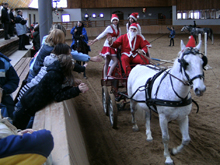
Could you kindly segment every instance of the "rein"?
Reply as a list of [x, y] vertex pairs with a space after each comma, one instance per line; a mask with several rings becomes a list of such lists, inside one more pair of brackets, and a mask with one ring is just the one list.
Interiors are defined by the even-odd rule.
[[[190, 79], [188, 74], [186, 72], [187, 63], [184, 59], [183, 57], [186, 55], [191, 54], [195, 55], [200, 54], [204, 55], [203, 54], [192, 48], [190, 48], [184, 52], [182, 56], [178, 61], [180, 64], [180, 71], [182, 74], [182, 70], [187, 78], [188, 82], [185, 82], [177, 77], [170, 73], [166, 70], [162, 70], [146, 81], [145, 85], [139, 87], [132, 95], [129, 99], [133, 100], [137, 102], [145, 102], [149, 108], [149, 109], [154, 111], [157, 112], [156, 104], [157, 105], [162, 106], [175, 107], [179, 107], [186, 106], [192, 103], [193, 101], [197, 107], [197, 112], [195, 113], [198, 113], [199, 109], [199, 107], [197, 103], [191, 98], [192, 97], [188, 98], [190, 92], [187, 94], [185, 98], [182, 98], [175, 90], [173, 86], [173, 82], [171, 77], [173, 77], [183, 83], [184, 85], [189, 86], [193, 84], [193, 80], [197, 79], [198, 78], [204, 78], [204, 74], [202, 75], [200, 74]], [[164, 79], [169, 73], [170, 77], [170, 80], [172, 88], [177, 97], [181, 99], [180, 101], [173, 101], [167, 100], [157, 99], [157, 94], [159, 90], [161, 84]], [[161, 79], [155, 93], [155, 99], [152, 99], [151, 97], [151, 93], [153, 85], [155, 81], [163, 72], [166, 72]], [[139, 91], [142, 91], [145, 90], [145, 94], [146, 98], [145, 100], [137, 100], [133, 99], [134, 95]], [[145, 66], [152, 69], [156, 69], [149, 66]], [[154, 108], [154, 109], [151, 107], [152, 105]], [[161, 69], [156, 68], [159, 70]], [[145, 89], [140, 89], [143, 88]], [[148, 99], [147, 97], [148, 95]]]

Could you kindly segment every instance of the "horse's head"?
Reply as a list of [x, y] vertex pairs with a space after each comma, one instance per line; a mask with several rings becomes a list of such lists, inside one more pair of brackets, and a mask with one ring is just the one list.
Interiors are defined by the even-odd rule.
[[186, 31], [184, 30], [186, 29], [184, 25], [181, 30], [181, 32]]
[[206, 56], [202, 55], [199, 51], [202, 44], [202, 41], [195, 47], [194, 48], [185, 46], [182, 40], [181, 41], [181, 51], [179, 56], [178, 61], [180, 65], [180, 71], [183, 75], [183, 77], [184, 81], [189, 83], [189, 84], [193, 86], [193, 89], [196, 95], [201, 97], [204, 91], [205, 93], [206, 87], [204, 83], [204, 74], [203, 69], [206, 64], [207, 64], [207, 60]]

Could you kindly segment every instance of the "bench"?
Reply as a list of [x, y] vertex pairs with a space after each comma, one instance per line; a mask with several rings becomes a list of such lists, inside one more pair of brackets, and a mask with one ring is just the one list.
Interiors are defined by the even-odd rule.
[[52, 161], [54, 165], [64, 165], [62, 164], [69, 165], [78, 164], [89, 165], [89, 163], [85, 145], [84, 138], [83, 138], [79, 123], [74, 105], [74, 99], [70, 99], [62, 102], [57, 103], [53, 103], [49, 105], [40, 111], [36, 112], [33, 125], [33, 129], [37, 130], [40, 129], [45, 129], [50, 130], [53, 136], [54, 140], [54, 148], [52, 152]]
[[15, 102], [17, 101], [16, 99], [18, 95], [20, 89], [22, 85], [23, 80], [25, 80], [27, 78], [29, 70], [29, 65], [32, 58], [30, 57], [24, 57], [20, 59], [18, 63], [14, 66], [15, 71], [17, 72], [18, 76], [20, 79], [18, 88], [12, 93], [12, 97]]

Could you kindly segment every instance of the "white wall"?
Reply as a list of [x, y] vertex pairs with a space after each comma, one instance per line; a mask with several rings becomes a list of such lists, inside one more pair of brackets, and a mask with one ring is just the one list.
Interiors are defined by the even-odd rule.
[[[39, 19], [38, 10], [32, 10], [34, 9], [30, 10], [26, 9], [22, 9], [23, 13], [23, 18], [28, 18], [26, 26], [27, 25], [29, 28], [29, 21], [31, 25], [34, 21], [34, 13], [35, 15], [35, 22], [39, 22]], [[31, 20], [29, 20], [29, 14], [31, 14]]]

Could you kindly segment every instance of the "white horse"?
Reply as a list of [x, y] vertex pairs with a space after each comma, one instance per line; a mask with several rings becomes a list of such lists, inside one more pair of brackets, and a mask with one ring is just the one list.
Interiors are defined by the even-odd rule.
[[[201, 96], [206, 89], [204, 82], [203, 69], [204, 61], [199, 52], [201, 41], [196, 47], [192, 48], [186, 47], [181, 40], [181, 50], [178, 57], [175, 61], [173, 67], [163, 72], [157, 77], [153, 83], [152, 88], [147, 88], [147, 80], [157, 74], [159, 71], [153, 69], [152, 70], [153, 66], [150, 67], [142, 65], [138, 65], [132, 69], [128, 78], [127, 87], [128, 97], [131, 98], [130, 105], [132, 116], [133, 130], [138, 132], [138, 127], [135, 118], [135, 112], [137, 108], [141, 108], [141, 109], [146, 111], [146, 129], [147, 141], [153, 140], [151, 133], [150, 126], [150, 110], [147, 104], [148, 103], [152, 110], [155, 109], [151, 106], [156, 104], [156, 108], [159, 115], [159, 120], [160, 126], [162, 133], [162, 139], [164, 146], [164, 155], [166, 159], [164, 164], [173, 164], [173, 161], [170, 156], [168, 149], [169, 136], [168, 131], [168, 122], [173, 120], [177, 120], [179, 124], [180, 130], [182, 134], [182, 143], [177, 147], [172, 149], [171, 153], [175, 155], [181, 151], [185, 145], [186, 145], [190, 142], [189, 131], [189, 125], [188, 116], [191, 111], [192, 105], [191, 92], [190, 94], [190, 90], [192, 85], [194, 92], [197, 96]], [[147, 100], [145, 104], [143, 101]], [[146, 92], [150, 90], [150, 93]], [[149, 94], [151, 96], [149, 99]]]

